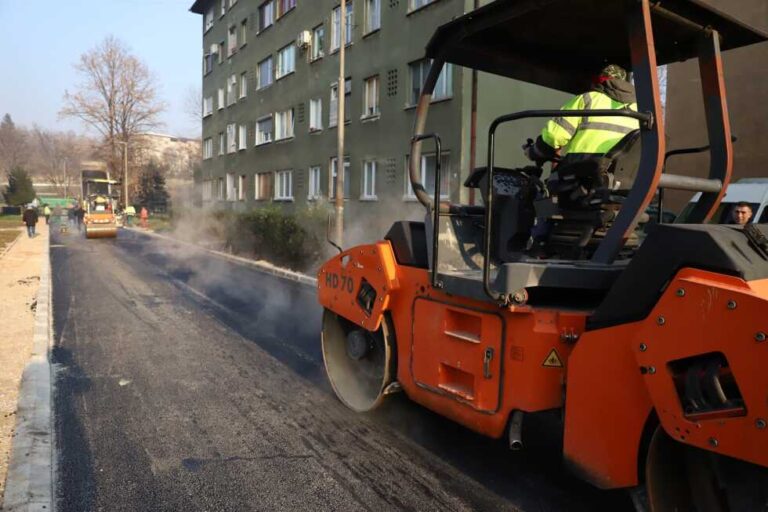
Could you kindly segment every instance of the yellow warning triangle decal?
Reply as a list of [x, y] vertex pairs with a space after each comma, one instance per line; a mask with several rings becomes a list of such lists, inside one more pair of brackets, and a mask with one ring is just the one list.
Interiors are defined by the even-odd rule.
[[548, 355], [542, 364], [542, 366], [547, 367], [563, 367], [563, 364], [555, 348], [553, 348]]

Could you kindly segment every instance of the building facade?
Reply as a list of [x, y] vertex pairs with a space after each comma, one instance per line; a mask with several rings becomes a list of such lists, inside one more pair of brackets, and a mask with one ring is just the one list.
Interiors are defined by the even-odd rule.
[[[364, 229], [364, 236], [351, 239], [378, 238], [394, 219], [423, 217], [423, 208], [416, 202], [407, 177], [408, 154], [418, 96], [429, 66], [423, 51], [436, 27], [474, 8], [475, 0], [347, 0], [347, 33], [339, 34], [339, 5], [337, 0], [197, 0], [190, 10], [202, 16], [203, 44], [203, 166], [200, 185], [203, 204], [243, 211], [274, 203], [288, 210], [326, 204], [334, 198], [337, 168], [337, 97], [343, 89], [346, 100], [345, 215]], [[477, 165], [485, 165], [485, 135], [492, 119], [501, 114], [526, 108], [553, 108], [562, 105], [565, 95], [481, 73], [474, 82], [471, 71], [447, 65], [438, 83], [430, 110], [427, 131], [438, 131], [442, 139], [443, 191], [454, 201], [467, 200], [467, 192], [461, 186], [475, 152]], [[522, 163], [519, 146], [541, 129], [537, 122], [506, 128], [500, 134], [514, 143], [502, 145], [497, 157], [504, 164]], [[427, 142], [420, 162], [424, 184], [432, 190], [436, 156]], [[340, 44], [346, 44], [346, 81], [342, 88], [338, 86]], [[475, 117], [479, 136], [474, 141], [471, 126]], [[479, 100], [471, 101], [474, 86]]]

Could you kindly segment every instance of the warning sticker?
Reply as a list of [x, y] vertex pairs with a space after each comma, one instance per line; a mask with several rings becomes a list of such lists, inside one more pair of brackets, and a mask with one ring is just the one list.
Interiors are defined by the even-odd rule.
[[547, 367], [555, 367], [559, 368], [564, 366], [555, 348], [553, 348], [549, 353], [546, 358], [542, 364], [542, 366]]

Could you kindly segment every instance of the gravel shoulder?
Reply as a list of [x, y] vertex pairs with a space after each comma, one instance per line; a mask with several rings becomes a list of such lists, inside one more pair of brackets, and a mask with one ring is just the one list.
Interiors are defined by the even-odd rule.
[[24, 368], [32, 353], [35, 318], [36, 296], [39, 284], [42, 261], [47, 253], [48, 243], [48, 228], [42, 220], [37, 227], [37, 237], [30, 239], [23, 233], [4, 255], [0, 256], [0, 327], [0, 497], [4, 494], [9, 457], [16, 420], [19, 386]]

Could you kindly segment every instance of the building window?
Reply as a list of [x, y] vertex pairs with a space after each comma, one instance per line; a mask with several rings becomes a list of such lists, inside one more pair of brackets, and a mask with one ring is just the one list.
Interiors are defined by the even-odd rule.
[[244, 201], [246, 198], [246, 182], [247, 178], [246, 175], [240, 175], [238, 182], [238, 188], [237, 192], [239, 201]]
[[220, 5], [220, 17], [222, 17], [225, 15], [226, 11], [226, 0], [221, 0]]
[[223, 132], [219, 132], [219, 146], [218, 155], [224, 155], [226, 152], [226, 144], [225, 133]]
[[218, 109], [220, 110], [224, 108], [225, 106], [225, 92], [224, 88], [219, 88], [218, 91]]
[[278, 59], [276, 73], [276, 80], [295, 71], [295, 45], [292, 43], [285, 47], [284, 47], [278, 51]]
[[235, 173], [226, 173], [226, 201], [236, 201], [236, 192]]
[[215, 57], [211, 54], [205, 54], [204, 57], [204, 75], [207, 75], [212, 72], [213, 68], [213, 57]]
[[420, 8], [432, 3], [436, 2], [438, 0], [409, 0], [409, 11], [412, 11]]
[[[420, 176], [421, 182], [426, 190], [430, 195], [434, 191], [435, 181], [435, 164], [437, 159], [435, 154], [429, 154], [421, 156]], [[441, 199], [448, 199], [450, 195], [450, 160], [449, 155], [444, 153], [441, 162]], [[411, 199], [416, 198], [410, 182], [408, 170], [408, 161], [406, 161], [406, 188], [405, 197]]]
[[222, 64], [224, 60], [225, 46], [225, 42], [223, 41], [217, 44], [217, 60], [218, 64]]
[[238, 144], [238, 150], [245, 150], [247, 147], [247, 125], [239, 125]]
[[[411, 84], [410, 105], [416, 105], [420, 97], [423, 85], [429, 71], [432, 62], [429, 58], [410, 64]], [[432, 97], [432, 102], [452, 97], [452, 78], [453, 73], [451, 64], [445, 64], [437, 81]]]
[[237, 79], [236, 75], [232, 74], [227, 82], [227, 106], [234, 104], [236, 101]]
[[296, 7], [296, 0], [277, 0], [278, 4], [278, 9], [277, 16], [278, 18], [283, 16], [291, 10]]
[[204, 33], [211, 29], [213, 27], [214, 21], [214, 11], [212, 6], [210, 9], [206, 11], [204, 21]]
[[212, 158], [213, 154], [213, 142], [211, 138], [207, 138], [204, 140], [203, 149], [203, 159], [208, 159]]
[[229, 6], [230, 10], [231, 8], [237, 1], [238, 0], [229, 0]]
[[377, 199], [376, 194], [376, 175], [377, 165], [376, 161], [363, 161], [363, 171], [362, 182], [361, 199], [368, 200], [373, 200]]
[[[338, 90], [337, 83], [331, 84], [331, 90], [329, 110], [329, 127], [333, 127], [337, 125], [338, 117]], [[345, 81], [345, 97], [347, 100], [345, 103], [345, 122], [350, 122], [350, 105], [347, 97], [351, 96], [351, 79], [347, 78]]]
[[206, 180], [202, 182], [202, 201], [210, 201], [212, 198], [212, 180]]
[[284, 170], [275, 172], [275, 191], [274, 200], [293, 200], [292, 187], [292, 170]]
[[271, 173], [264, 172], [266, 173], [259, 173], [255, 175], [254, 184], [255, 182], [255, 200], [265, 200], [270, 198], [270, 181]]
[[380, 0], [365, 0], [365, 33], [369, 33], [374, 31], [380, 29], [381, 20], [380, 13]]
[[237, 148], [236, 141], [236, 124], [232, 123], [227, 125], [227, 153], [232, 153], [236, 152]]
[[239, 38], [241, 47], [247, 44], [247, 19], [243, 19], [241, 22], [240, 27], [240, 36]]
[[247, 76], [246, 72], [242, 72], [240, 76], [240, 80], [239, 97], [241, 99], [246, 97], [247, 95]]
[[[330, 163], [330, 179], [329, 198], [331, 199], [335, 198], [337, 177], [337, 157], [332, 157]], [[350, 198], [350, 164], [349, 157], [345, 157], [344, 160], [344, 177], [343, 175], [344, 198]]]
[[272, 116], [268, 116], [257, 121], [256, 124], [256, 145], [266, 144], [272, 141], [272, 135], [273, 123]]
[[308, 199], [311, 200], [317, 199], [321, 197], [321, 166], [313, 166], [309, 168], [308, 179]]
[[213, 109], [213, 96], [209, 96], [209, 97], [204, 98], [203, 105], [203, 117], [208, 117], [206, 116], [212, 115]]
[[379, 95], [380, 85], [379, 76], [374, 76], [365, 80], [365, 87], [363, 111], [363, 118], [368, 117], [380, 115]]
[[312, 37], [311, 60], [316, 60], [322, 58], [324, 55], [324, 25], [319, 25], [313, 29]]
[[290, 138], [294, 136], [294, 112], [292, 108], [288, 110], [276, 113], [275, 118], [275, 140], [278, 140]]
[[264, 88], [272, 84], [273, 80], [273, 62], [271, 54], [270, 56], [258, 63], [258, 81], [257, 88], [260, 89]]
[[[331, 19], [331, 52], [338, 50], [340, 45], [340, 19], [341, 9], [340, 6], [333, 9]], [[352, 35], [354, 18], [353, 1], [347, 0], [346, 3], [346, 10], [345, 45], [348, 45], [352, 43]]]
[[274, 23], [274, 4], [273, 0], [269, 0], [261, 4], [258, 9], [259, 13], [259, 25], [258, 27], [259, 31], [263, 31]]
[[228, 34], [228, 57], [231, 57], [237, 50], [237, 26], [233, 25], [229, 27]]
[[322, 123], [322, 101], [321, 97], [316, 99], [311, 99], [310, 102], [309, 128], [309, 132], [321, 130], [323, 128]]

